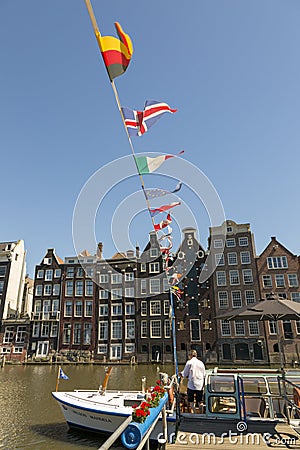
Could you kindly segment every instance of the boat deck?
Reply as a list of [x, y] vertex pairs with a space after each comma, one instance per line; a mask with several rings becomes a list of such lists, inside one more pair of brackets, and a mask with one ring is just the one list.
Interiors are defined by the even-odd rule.
[[[252, 433], [244, 434], [236, 432], [237, 433], [230, 433], [226, 436], [218, 436], [211, 433], [196, 434], [198, 432], [191, 433], [180, 431], [179, 430], [175, 444], [167, 444], [167, 450], [188, 450], [199, 449], [204, 450], [217, 449], [222, 450], [245, 449], [251, 446], [251, 450], [260, 450], [264, 448], [287, 449], [300, 449], [300, 435], [289, 426], [286, 424], [281, 423], [276, 425], [276, 435], [271, 436], [267, 433], [263, 435], [256, 433]], [[216, 429], [218, 426], [216, 423]]]

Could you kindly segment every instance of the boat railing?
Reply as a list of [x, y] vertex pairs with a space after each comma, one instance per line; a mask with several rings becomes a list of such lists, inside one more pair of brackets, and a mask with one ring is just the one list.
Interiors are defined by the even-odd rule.
[[[79, 398], [71, 393], [67, 392], [65, 394], [66, 397], [70, 398], [74, 401], [79, 402], [77, 403], [84, 401], [84, 402], [95, 406], [95, 405], [100, 406], [98, 405], [103, 405], [107, 406], [108, 405], [107, 401], [100, 402], [99, 399], [104, 398], [96, 392], [96, 390], [95, 393], [90, 397], [92, 398], [83, 397], [85, 398]], [[115, 408], [119, 408], [124, 405], [116, 403], [109, 402], [109, 406]], [[98, 397], [97, 401], [91, 397], [97, 396]], [[79, 391], [73, 391], [76, 392], [81, 392]]]
[[[295, 383], [288, 379], [284, 376], [278, 376], [278, 382], [280, 394], [284, 400], [289, 411], [289, 415], [288, 419], [295, 418], [300, 419], [300, 385]], [[292, 396], [288, 394], [288, 387], [292, 391]]]

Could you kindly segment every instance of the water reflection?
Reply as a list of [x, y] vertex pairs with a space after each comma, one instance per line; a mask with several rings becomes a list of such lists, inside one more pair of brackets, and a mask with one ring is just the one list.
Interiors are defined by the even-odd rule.
[[[58, 366], [39, 365], [33, 366], [6, 366], [0, 370], [0, 449], [10, 450], [20, 449], [44, 450], [49, 449], [53, 450], [72, 449], [99, 448], [106, 438], [95, 434], [72, 431], [68, 428], [58, 405], [50, 393], [55, 389]], [[108, 387], [112, 389], [140, 389], [142, 376], [146, 376], [148, 385], [155, 384], [159, 371], [172, 373], [172, 366], [145, 365], [127, 366], [116, 365], [113, 368]], [[84, 366], [64, 365], [63, 370], [69, 376], [69, 380], [60, 380], [59, 390], [88, 389], [98, 389], [105, 376], [104, 366], [96, 366], [90, 365]]]

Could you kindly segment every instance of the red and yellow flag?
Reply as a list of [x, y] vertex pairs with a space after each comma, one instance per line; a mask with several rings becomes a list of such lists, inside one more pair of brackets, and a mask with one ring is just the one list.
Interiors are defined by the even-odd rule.
[[99, 32], [96, 35], [97, 39], [101, 52], [109, 77], [111, 81], [115, 78], [123, 74], [126, 70], [130, 62], [133, 51], [133, 46], [130, 38], [122, 29], [119, 23], [115, 22], [115, 26], [119, 39], [111, 36], [101, 36]]

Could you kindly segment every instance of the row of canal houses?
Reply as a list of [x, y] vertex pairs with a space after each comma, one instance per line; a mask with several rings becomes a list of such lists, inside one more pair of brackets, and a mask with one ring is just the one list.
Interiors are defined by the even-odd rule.
[[207, 248], [202, 247], [193, 228], [184, 228], [182, 242], [172, 261], [166, 262], [162, 257], [155, 233], [150, 233], [149, 243], [141, 253], [138, 247], [125, 253], [117, 253], [109, 259], [103, 259], [103, 246], [100, 242], [94, 256], [85, 250], [75, 257], [66, 257], [64, 261], [57, 256], [54, 249], [48, 249], [40, 263], [36, 266], [34, 280], [30, 280], [26, 275], [26, 254], [23, 241], [0, 243], [0, 355], [11, 361], [40, 360], [49, 359], [56, 360], [83, 361], [173, 362], [173, 353], [169, 285], [164, 271], [167, 263], [169, 275], [179, 273], [183, 275], [173, 298], [175, 317], [175, 328], [178, 359], [180, 363], [186, 362], [188, 351], [193, 347], [207, 363], [226, 364], [266, 364], [279, 362], [279, 358], [276, 326], [280, 327], [285, 363], [297, 365], [300, 360], [300, 321], [282, 321], [277, 324], [272, 322], [215, 320], [215, 317], [232, 309], [236, 310], [276, 294], [291, 301], [300, 301], [300, 259], [273, 237], [261, 255], [256, 255], [254, 237], [249, 224], [238, 224], [229, 219], [219, 227], [211, 227]]

